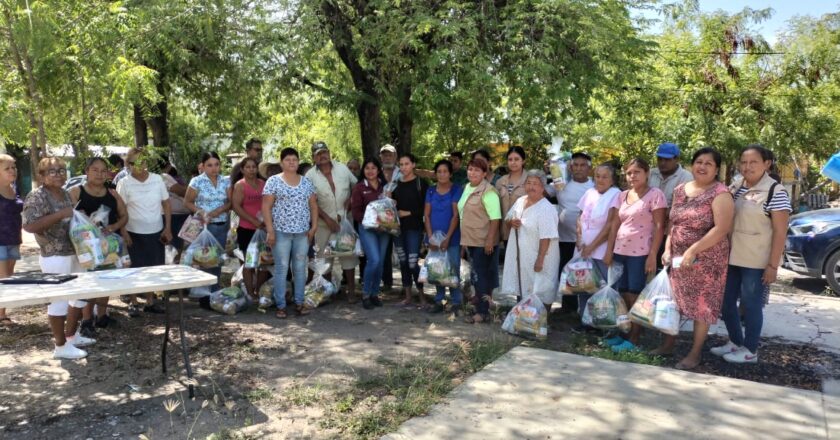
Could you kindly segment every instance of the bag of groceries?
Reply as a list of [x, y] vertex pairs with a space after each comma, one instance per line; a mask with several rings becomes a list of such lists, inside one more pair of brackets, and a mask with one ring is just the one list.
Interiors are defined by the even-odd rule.
[[105, 256], [103, 252], [104, 240], [104, 235], [99, 227], [96, 226], [82, 211], [74, 210], [73, 216], [70, 222], [70, 237], [76, 253], [79, 262], [82, 268], [86, 270], [92, 270], [98, 267], [104, 266]]
[[438, 248], [435, 250], [430, 250], [425, 259], [424, 267], [427, 269], [427, 278], [429, 283], [440, 286], [454, 288], [459, 287], [459, 279], [458, 274], [454, 272], [449, 260], [447, 250], [439, 247], [445, 239], [446, 235], [441, 231], [435, 231], [429, 239], [429, 244]]
[[466, 298], [472, 295], [471, 265], [466, 259], [462, 258], [460, 261], [460, 284], [459, 286], [465, 298]]
[[231, 226], [231, 228], [229, 229], [226, 237], [225, 250], [226, 253], [231, 253], [238, 248], [238, 235], [236, 227]]
[[528, 335], [533, 336], [539, 339], [543, 339], [547, 337], [548, 327], [548, 314], [545, 307], [539, 297], [532, 293], [514, 306], [507, 315], [502, 325], [502, 329], [510, 333], [517, 335]]
[[680, 325], [680, 315], [676, 303], [666, 267], [644, 288], [630, 311], [630, 321], [646, 327], [656, 329], [670, 335], [678, 335]]
[[223, 264], [225, 255], [224, 250], [206, 227], [202, 231], [183, 253], [181, 260], [182, 265], [190, 266], [201, 269], [211, 269], [220, 267]]
[[262, 265], [268, 265], [273, 264], [273, 255], [270, 248], [266, 242], [267, 234], [264, 230], [258, 228], [255, 232], [246, 250], [244, 267], [251, 269], [259, 268]]
[[258, 292], [259, 299], [258, 302], [258, 309], [267, 309], [275, 304], [273, 293], [274, 293], [274, 279], [268, 279], [259, 287]]
[[196, 214], [190, 216], [186, 219], [179, 232], [178, 237], [186, 241], [191, 243], [195, 241], [204, 229], [204, 223], [201, 216]]
[[336, 294], [337, 290], [334, 284], [323, 277], [331, 269], [331, 265], [325, 258], [313, 258], [309, 266], [314, 272], [312, 280], [305, 286], [305, 304], [311, 308], [315, 308], [324, 303], [332, 296]]
[[125, 268], [130, 267], [130, 259], [127, 248], [121, 236], [114, 232], [109, 232], [105, 229], [109, 224], [110, 208], [104, 205], [100, 205], [98, 209], [90, 215], [90, 221], [102, 231], [102, 235], [101, 248], [104, 260], [97, 268]]
[[362, 223], [363, 227], [379, 231], [388, 233], [395, 236], [399, 235], [400, 229], [400, 225], [398, 213], [395, 202], [391, 199], [383, 197], [369, 203], [366, 207]]
[[561, 273], [559, 289], [561, 294], [596, 293], [600, 288], [603, 282], [603, 277], [593, 260], [589, 258], [575, 257], [566, 264]]
[[244, 293], [237, 287], [229, 287], [211, 293], [209, 301], [211, 309], [220, 313], [229, 315], [233, 315], [243, 310], [247, 307], [247, 300]]
[[340, 229], [335, 240], [334, 252], [338, 254], [343, 254], [345, 253], [350, 254], [354, 252], [356, 248], [357, 236], [352, 224], [347, 218], [343, 218], [340, 223]]
[[610, 329], [617, 328], [624, 333], [629, 332], [630, 328], [630, 323], [627, 306], [620, 294], [613, 287], [618, 281], [623, 271], [623, 265], [615, 263], [608, 269], [608, 282], [588, 300], [582, 316], [582, 324], [601, 329]]

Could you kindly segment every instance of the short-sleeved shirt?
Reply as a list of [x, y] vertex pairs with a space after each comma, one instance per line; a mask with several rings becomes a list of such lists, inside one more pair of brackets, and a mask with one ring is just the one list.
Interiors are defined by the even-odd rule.
[[[189, 183], [189, 187], [195, 189], [197, 193], [194, 204], [204, 212], [208, 213], [221, 207], [228, 202], [228, 190], [230, 187], [230, 178], [226, 176], [217, 176], [215, 186], [205, 172], [191, 179]], [[225, 212], [214, 218], [209, 221], [215, 223], [226, 222], [229, 214]]]
[[[73, 205], [70, 196], [63, 190], [61, 198], [56, 199], [42, 186], [30, 192], [24, 201], [22, 221], [23, 226], [36, 222], [44, 217], [55, 213]], [[70, 256], [76, 254], [69, 235], [70, 218], [68, 217], [52, 225], [40, 233], [35, 234], [35, 238], [40, 248], [41, 257], [64, 256]]]
[[351, 196], [353, 186], [357, 183], [357, 179], [352, 173], [347, 166], [339, 162], [333, 160], [331, 174], [335, 189], [334, 193], [327, 178], [317, 166], [313, 166], [306, 174], [307, 179], [309, 179], [314, 186], [316, 191], [319, 209], [332, 219], [336, 219], [340, 216], [345, 219], [347, 215], [345, 208], [347, 202]]
[[0, 194], [0, 246], [13, 246], [22, 244], [22, 219], [21, 215], [23, 208], [23, 202], [16, 193], [14, 199], [8, 199]]
[[648, 183], [651, 188], [658, 188], [664, 193], [668, 207], [671, 206], [674, 190], [677, 186], [694, 180], [691, 172], [679, 165], [676, 171], [671, 175], [666, 178], [663, 178], [658, 168], [652, 169], [650, 174]]
[[[606, 227], [610, 209], [619, 208], [619, 191], [611, 194], [612, 199], [607, 202], [607, 207], [601, 215], [598, 215], [593, 212], [599, 201], [602, 197], [608, 196], [611, 192], [609, 190], [603, 194], [599, 193], [596, 188], [592, 188], [586, 191], [578, 204], [581, 211], [580, 221], [581, 225], [581, 239], [584, 244], [591, 243], [600, 234], [604, 227]], [[591, 258], [599, 259], [603, 259], [607, 248], [607, 243], [606, 241], [592, 253]]]
[[623, 191], [619, 196], [620, 205], [618, 213], [620, 224], [616, 237], [614, 253], [626, 256], [648, 256], [650, 252], [653, 238], [654, 225], [653, 212], [658, 209], [667, 208], [664, 193], [657, 188], [651, 187], [642, 198], [632, 203], [628, 203], [627, 198], [630, 191]]
[[[488, 215], [490, 220], [501, 220], [502, 217], [501, 212], [501, 204], [497, 193], [493, 191], [486, 191], [482, 197], [482, 202]], [[467, 184], [464, 188], [460, 199], [458, 203], [459, 214], [462, 218], [463, 214], [464, 206], [470, 195], [477, 188]]]
[[[581, 212], [577, 205], [587, 190], [594, 187], [594, 184], [590, 178], [585, 182], [577, 182], [573, 180], [565, 184], [563, 190], [557, 194], [558, 209], [559, 217], [559, 242], [575, 242], [577, 239], [577, 221]], [[548, 187], [553, 189], [553, 186]]]
[[171, 192], [172, 187], [179, 183], [174, 177], [166, 173], [159, 174], [160, 175], [169, 193], [170, 206], [172, 214], [190, 214], [189, 210], [184, 203], [183, 197]]
[[161, 232], [164, 226], [162, 202], [169, 199], [169, 194], [159, 174], [149, 173], [148, 177], [142, 182], [130, 175], [122, 179], [117, 186], [117, 191], [124, 201], [128, 214], [128, 220], [126, 227], [127, 231], [137, 234], [153, 234]]
[[309, 179], [303, 176], [297, 186], [291, 186], [282, 179], [282, 173], [270, 177], [264, 186], [263, 195], [270, 195], [276, 197], [272, 209], [272, 217], [275, 230], [286, 234], [297, 234], [307, 232], [311, 226], [311, 213], [308, 202], [311, 195], [316, 193], [315, 188]]
[[[453, 184], [449, 191], [444, 194], [439, 193], [436, 186], [428, 188], [425, 200], [425, 203], [430, 205], [430, 227], [433, 233], [439, 231], [448, 232], [452, 219], [455, 215], [452, 211], [452, 204], [457, 204], [460, 200], [463, 189], [458, 185]], [[456, 228], [450, 240], [450, 246], [460, 246], [460, 228]]]
[[[777, 191], [772, 197], [769, 203], [764, 204], [764, 211], [766, 215], [770, 216], [772, 211], [783, 211], [792, 212], [792, 208], [790, 199], [786, 191]], [[742, 185], [735, 193], [734, 197], [735, 201], [750, 189]]]

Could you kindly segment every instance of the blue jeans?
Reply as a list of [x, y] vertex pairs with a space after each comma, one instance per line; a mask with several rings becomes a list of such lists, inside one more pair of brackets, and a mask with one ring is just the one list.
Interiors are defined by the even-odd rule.
[[420, 268], [418, 263], [420, 247], [423, 234], [422, 230], [402, 230], [399, 236], [394, 238], [394, 247], [400, 262], [400, 266], [403, 288], [409, 288], [413, 285], [422, 290], [422, 286], [419, 282], [419, 272]]
[[[207, 228], [222, 248], [223, 249], [225, 248], [229, 226], [229, 222], [223, 222], [225, 223], [213, 224], [214, 223], [207, 224]], [[220, 280], [221, 272], [221, 266], [211, 269], [204, 270], [207, 272], [215, 276]], [[222, 286], [217, 282], [212, 288], [212, 290], [217, 290]], [[177, 235], [177, 231], [172, 233]]]
[[[582, 317], [587, 303], [593, 294], [583, 293], [577, 294], [578, 302], [578, 314]], [[592, 259], [592, 260], [604, 279], [606, 279], [608, 272], [608, 268], [601, 259]]]
[[498, 246], [494, 247], [493, 252], [489, 255], [485, 254], [484, 247], [478, 247], [468, 246], [467, 250], [472, 266], [471, 281], [475, 291], [475, 295], [473, 301], [476, 308], [476, 313], [486, 317], [489, 315], [490, 298], [494, 288], [498, 287], [498, 255], [499, 251]]
[[304, 303], [304, 290], [307, 274], [306, 270], [308, 257], [309, 243], [306, 233], [291, 234], [275, 231], [276, 242], [272, 249], [275, 263], [274, 286], [274, 298], [278, 309], [284, 309], [286, 305], [286, 279], [291, 259], [291, 264], [293, 276], [294, 300], [296, 304], [300, 306]]
[[386, 233], [367, 229], [360, 225], [358, 228], [359, 237], [366, 259], [366, 263], [363, 278], [363, 284], [362, 289], [364, 298], [378, 295], [386, 259], [387, 260], [391, 259], [390, 254], [385, 255], [391, 237]]
[[[452, 269], [454, 273], [459, 274], [460, 272], [460, 246], [450, 246], [447, 250], [447, 255]], [[453, 306], [461, 305], [463, 300], [462, 290], [456, 286], [455, 288], [450, 288], [451, 302]], [[436, 286], [436, 290], [435, 303], [441, 303], [445, 297], [446, 287], [440, 286]]]
[[[763, 269], [744, 268], [739, 266], [729, 265], [727, 272], [722, 313], [731, 342], [739, 346], [743, 346], [756, 354], [763, 324], [763, 317], [764, 293], [765, 287], [762, 281]], [[742, 332], [738, 303], [739, 297], [744, 309], [745, 317], [745, 332]]]

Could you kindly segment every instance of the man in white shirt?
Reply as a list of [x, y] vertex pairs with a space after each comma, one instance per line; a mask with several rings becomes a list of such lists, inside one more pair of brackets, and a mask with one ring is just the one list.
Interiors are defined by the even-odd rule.
[[[591, 157], [585, 153], [577, 152], [572, 155], [571, 161], [568, 165], [571, 175], [571, 180], [564, 184], [556, 184], [554, 188], [563, 187], [557, 193], [559, 217], [559, 242], [561, 257], [560, 266], [561, 270], [574, 255], [577, 232], [577, 220], [581, 212], [577, 205], [584, 194], [587, 190], [595, 186], [589, 176], [591, 172]], [[577, 297], [573, 295], [562, 295], [562, 313], [573, 313], [577, 311]]]
[[690, 171], [683, 168], [679, 163], [680, 149], [675, 143], [661, 143], [657, 149], [657, 168], [651, 171], [649, 179], [649, 186], [659, 188], [665, 195], [668, 208], [670, 208], [674, 189], [679, 185], [693, 180], [693, 176]]
[[[340, 230], [342, 221], [347, 219], [352, 230], [352, 220], [348, 217], [352, 187], [357, 183], [357, 179], [345, 164], [331, 159], [331, 154], [325, 142], [319, 141], [314, 144], [312, 148], [313, 167], [306, 173], [306, 177], [312, 182], [316, 190], [318, 208], [319, 225], [315, 237], [315, 243], [317, 247], [319, 256], [323, 256], [324, 251], [330, 239], [334, 239]], [[355, 283], [354, 272], [359, 260], [354, 256], [348, 256], [339, 258], [347, 285], [347, 295], [350, 302], [354, 301]]]

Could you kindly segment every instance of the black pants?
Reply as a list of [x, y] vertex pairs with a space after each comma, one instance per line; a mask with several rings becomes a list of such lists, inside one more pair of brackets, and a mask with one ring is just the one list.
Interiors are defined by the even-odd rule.
[[385, 254], [383, 257], [384, 261], [384, 264], [382, 277], [384, 289], [385, 290], [389, 289], [393, 287], [393, 267], [392, 263], [393, 245], [393, 237], [389, 238], [389, 239]]
[[[561, 272], [567, 263], [573, 258], [575, 250], [575, 242], [559, 242], [560, 252], [560, 268]], [[562, 295], [561, 304], [563, 312], [572, 311], [576, 311], [578, 307], [578, 302], [577, 295]]]

